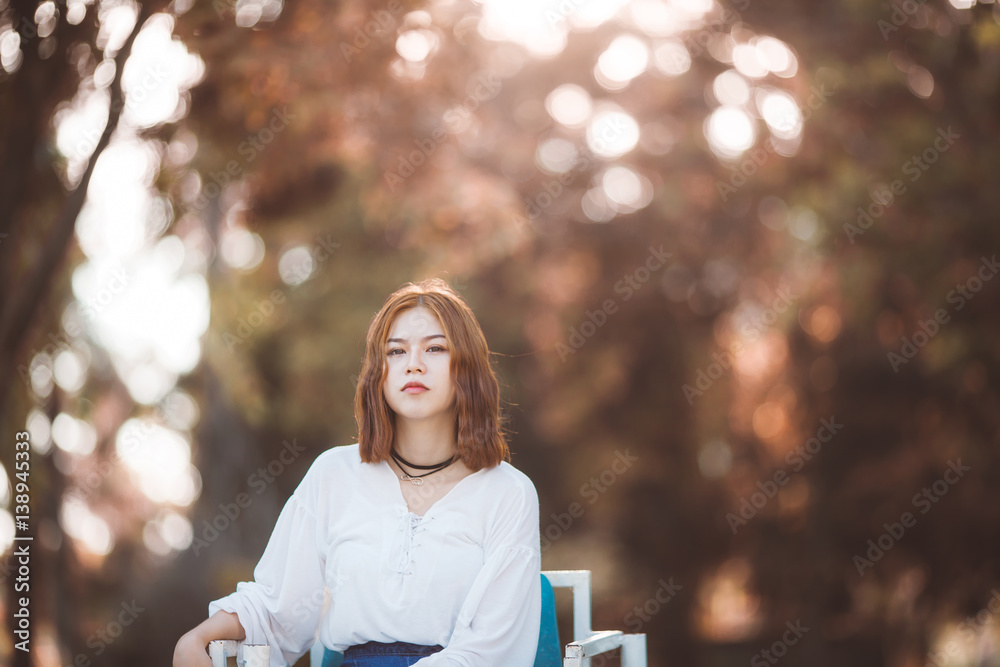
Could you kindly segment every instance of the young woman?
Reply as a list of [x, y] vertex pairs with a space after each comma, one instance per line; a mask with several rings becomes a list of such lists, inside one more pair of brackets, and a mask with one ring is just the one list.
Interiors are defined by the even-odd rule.
[[432, 279], [416, 284], [409, 283], [392, 294], [371, 322], [354, 403], [359, 442], [330, 449], [318, 456], [281, 512], [251, 582], [239, 582], [235, 593], [209, 604], [209, 618], [183, 636], [175, 648], [173, 667], [211, 667], [205, 647], [213, 639], [234, 639], [271, 646], [271, 667], [293, 664], [317, 640], [345, 656], [344, 667], [532, 667], [536, 654], [541, 608], [539, 510], [536, 490], [528, 477], [508, 463], [509, 453], [500, 422], [499, 389], [481, 328], [465, 301], [442, 280]]

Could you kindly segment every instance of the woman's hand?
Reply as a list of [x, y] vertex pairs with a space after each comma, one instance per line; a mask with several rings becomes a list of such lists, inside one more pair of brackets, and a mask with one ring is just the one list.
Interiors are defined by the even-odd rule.
[[212, 662], [207, 652], [208, 641], [195, 628], [182, 636], [177, 642], [173, 656], [172, 667], [212, 667]]

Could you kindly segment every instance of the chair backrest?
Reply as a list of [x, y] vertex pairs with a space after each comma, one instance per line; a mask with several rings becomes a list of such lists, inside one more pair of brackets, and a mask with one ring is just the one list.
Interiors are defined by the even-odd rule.
[[[562, 649], [558, 630], [554, 590], [547, 576], [543, 573], [541, 577], [541, 590], [542, 604], [538, 647], [534, 667], [562, 667]], [[310, 667], [340, 667], [343, 661], [343, 654], [322, 647], [317, 641], [310, 657]]]

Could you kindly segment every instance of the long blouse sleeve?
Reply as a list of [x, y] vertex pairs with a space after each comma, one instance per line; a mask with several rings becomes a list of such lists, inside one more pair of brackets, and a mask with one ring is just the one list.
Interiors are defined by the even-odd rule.
[[209, 617], [220, 610], [236, 613], [246, 633], [246, 643], [271, 645], [270, 667], [283, 667], [293, 663], [310, 649], [321, 616], [324, 599], [324, 556], [320, 546], [321, 537], [318, 533], [318, 523], [311, 500], [315, 493], [314, 468], [311, 468], [281, 511], [263, 554], [254, 571], [254, 581], [238, 583], [235, 593], [209, 603]]
[[486, 541], [484, 552], [484, 563], [461, 607], [451, 639], [445, 649], [414, 663], [416, 667], [531, 667], [534, 663], [539, 635], [541, 607], [539, 504], [536, 489], [526, 477], [516, 497], [503, 504]]

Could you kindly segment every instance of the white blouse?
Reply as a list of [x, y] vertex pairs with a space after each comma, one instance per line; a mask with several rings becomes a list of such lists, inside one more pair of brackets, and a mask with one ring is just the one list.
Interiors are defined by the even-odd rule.
[[239, 582], [235, 593], [210, 603], [209, 616], [220, 610], [236, 613], [247, 635], [246, 642], [271, 645], [271, 667], [292, 664], [308, 651], [317, 635], [323, 645], [338, 652], [369, 641], [441, 645], [444, 650], [415, 662], [418, 667], [533, 667], [541, 612], [539, 502], [532, 480], [507, 462], [469, 474], [420, 516], [409, 511], [399, 487], [399, 479], [387, 463], [362, 463], [358, 444], [330, 448], [318, 456], [282, 510], [251, 582]]

